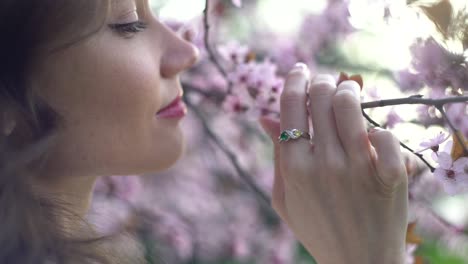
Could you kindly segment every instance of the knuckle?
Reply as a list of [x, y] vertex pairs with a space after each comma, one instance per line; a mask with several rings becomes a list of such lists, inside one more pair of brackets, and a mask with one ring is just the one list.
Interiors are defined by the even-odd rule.
[[399, 140], [397, 138], [391, 131], [382, 129], [383, 130], [379, 130], [373, 133], [375, 134], [375, 135], [385, 140], [387, 140], [395, 144], [399, 144]]
[[380, 175], [381, 184], [387, 189], [392, 190], [394, 189], [401, 184], [404, 183], [407, 178], [406, 175], [406, 170], [404, 164], [400, 163], [399, 164], [395, 163], [394, 164], [390, 164], [386, 165], [382, 172], [381, 171]]
[[309, 95], [312, 97], [329, 97], [333, 95], [335, 91], [335, 89], [331, 84], [331, 83], [325, 81], [319, 80], [319, 81], [311, 85], [309, 91]]
[[354, 97], [352, 94], [347, 93], [343, 93], [338, 95], [333, 96], [332, 103], [334, 108], [336, 108], [349, 109], [358, 107], [358, 102]]
[[296, 104], [300, 102], [305, 101], [305, 93], [300, 92], [295, 90], [290, 90], [286, 91], [286, 89], [281, 95], [281, 103], [286, 104]]

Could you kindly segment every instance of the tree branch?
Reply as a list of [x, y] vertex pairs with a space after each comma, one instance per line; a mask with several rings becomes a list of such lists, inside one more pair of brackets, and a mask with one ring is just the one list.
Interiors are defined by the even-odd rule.
[[265, 207], [271, 210], [271, 202], [269, 197], [257, 186], [255, 182], [252, 181], [253, 177], [246, 172], [241, 166], [238, 161], [237, 157], [213, 131], [209, 126], [207, 120], [198, 108], [193, 105], [189, 100], [186, 100], [187, 106], [190, 107], [200, 120], [203, 127], [205, 131], [209, 137], [221, 150], [229, 159], [233, 165], [236, 171], [246, 184], [253, 190], [255, 194], [257, 194], [264, 203]]
[[[400, 141], [399, 143], [402, 147], [406, 149], [415, 155], [426, 164], [429, 168], [431, 172], [434, 172], [435, 170], [436, 169], [432, 166], [431, 166], [429, 162], [425, 160], [422, 154], [416, 152], [405, 144]], [[373, 125], [377, 127], [381, 127], [381, 125], [375, 121], [362, 110], [362, 113], [366, 120]]]
[[210, 45], [209, 36], [210, 30], [209, 32], [210, 27], [209, 20], [209, 0], [205, 0], [205, 8], [203, 12], [204, 15], [203, 20], [205, 33], [204, 31], [204, 45], [206, 50], [208, 54], [209, 60], [214, 64], [217, 69], [228, 82], [228, 89], [227, 94], [230, 94], [232, 89], [233, 84], [232, 83], [229, 79], [227, 73], [218, 61]]
[[362, 109], [373, 108], [388, 106], [398, 105], [411, 104], [420, 104], [433, 106], [437, 107], [449, 103], [455, 103], [468, 102], [468, 96], [459, 96], [440, 99], [429, 99], [421, 98], [417, 96], [409, 96], [411, 97], [393, 99], [376, 101], [361, 103]]
[[[455, 135], [457, 139], [461, 144], [464, 150], [465, 155], [468, 155], [468, 148], [462, 139], [457, 130], [452, 123], [444, 111], [443, 106], [448, 103], [463, 103], [468, 102], [468, 96], [458, 96], [446, 98], [438, 99], [428, 99], [422, 98], [418, 95], [405, 98], [401, 98], [362, 103], [361, 105], [362, 109], [379, 107], [396, 105], [411, 104], [421, 104], [426, 105], [433, 106], [441, 113]], [[366, 119], [369, 120], [367, 116]]]

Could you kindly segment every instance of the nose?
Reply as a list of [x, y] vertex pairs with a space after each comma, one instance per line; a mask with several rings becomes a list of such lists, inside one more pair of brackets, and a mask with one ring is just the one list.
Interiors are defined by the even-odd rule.
[[192, 66], [198, 61], [199, 57], [199, 51], [197, 47], [191, 43], [183, 39], [171, 30], [164, 26], [163, 26], [166, 33], [164, 36], [167, 39], [165, 44], [166, 49], [161, 59], [161, 66], [160, 71], [162, 77], [167, 78], [171, 78], [178, 74], [182, 71]]

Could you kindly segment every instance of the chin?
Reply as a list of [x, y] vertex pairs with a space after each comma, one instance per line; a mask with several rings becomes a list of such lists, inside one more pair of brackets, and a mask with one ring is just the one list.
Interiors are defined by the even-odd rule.
[[158, 159], [153, 162], [154, 172], [159, 172], [170, 168], [176, 164], [183, 156], [184, 152], [185, 154], [186, 147], [185, 136], [184, 138], [181, 132], [181, 137], [178, 137], [176, 141], [170, 142], [165, 142], [166, 147], [164, 147], [165, 151], [158, 154]]

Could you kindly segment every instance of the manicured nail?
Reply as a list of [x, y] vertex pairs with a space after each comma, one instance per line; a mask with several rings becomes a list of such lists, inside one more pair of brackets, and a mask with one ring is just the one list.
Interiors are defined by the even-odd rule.
[[306, 64], [301, 62], [297, 62], [294, 66], [293, 70], [307, 70], [308, 68]]
[[381, 131], [385, 130], [380, 127], [373, 127], [369, 129], [369, 133], [374, 133], [380, 131]]
[[354, 81], [346, 80], [347, 81], [343, 81], [338, 87], [337, 90], [336, 95], [347, 93], [351, 94], [352, 96], [358, 99], [360, 99], [360, 87], [358, 83]]

